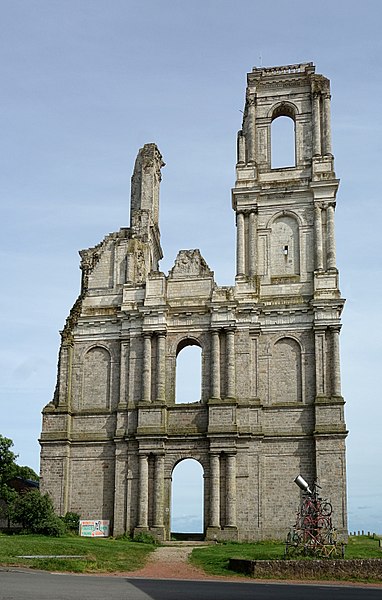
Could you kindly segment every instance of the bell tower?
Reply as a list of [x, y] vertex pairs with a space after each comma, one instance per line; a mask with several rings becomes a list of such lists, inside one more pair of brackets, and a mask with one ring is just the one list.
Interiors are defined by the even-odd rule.
[[[336, 259], [334, 218], [339, 181], [335, 176], [331, 142], [330, 103], [330, 81], [316, 72], [312, 62], [294, 65], [266, 68], [254, 68], [247, 76], [246, 100], [242, 126], [237, 138], [236, 182], [232, 194], [232, 203], [236, 216], [237, 239], [235, 291], [240, 303], [245, 304], [250, 296], [254, 304], [260, 332], [264, 337], [276, 335], [283, 339], [298, 339], [302, 344], [299, 348], [301, 369], [299, 391], [293, 396], [309, 403], [310, 390], [314, 391], [314, 415], [315, 475], [332, 497], [345, 498], [345, 472], [344, 441], [346, 433], [343, 415], [344, 401], [341, 394], [339, 348], [340, 318], [344, 302], [340, 294]], [[283, 168], [272, 168], [272, 123], [281, 116], [293, 119], [295, 159], [294, 165]], [[279, 365], [268, 384], [268, 404], [283, 403], [288, 397], [285, 386], [271, 383], [275, 377], [289, 381], [291, 373], [283, 357], [288, 352], [286, 341], [282, 350], [279, 342], [269, 342], [269, 349], [264, 351], [263, 361]]]

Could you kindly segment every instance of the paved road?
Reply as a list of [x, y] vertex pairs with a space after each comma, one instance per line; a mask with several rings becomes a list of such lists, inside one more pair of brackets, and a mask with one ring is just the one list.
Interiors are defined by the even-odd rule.
[[250, 600], [382, 600], [382, 589], [368, 588], [316, 586], [281, 584], [261, 584], [248, 582], [202, 581], [158, 580], [129, 579], [121, 577], [89, 576], [47, 573], [34, 571], [29, 572], [0, 570], [0, 600]]

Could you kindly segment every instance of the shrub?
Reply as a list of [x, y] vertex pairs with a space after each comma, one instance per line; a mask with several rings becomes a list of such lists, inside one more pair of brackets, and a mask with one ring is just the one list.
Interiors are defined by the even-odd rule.
[[158, 544], [157, 540], [153, 536], [149, 534], [144, 532], [140, 532], [134, 536], [133, 541], [136, 542], [148, 544]]
[[48, 494], [42, 494], [37, 490], [31, 490], [18, 496], [13, 503], [12, 510], [12, 520], [21, 525], [23, 529], [31, 533], [38, 533], [46, 535], [57, 536], [63, 535], [66, 530], [66, 526], [62, 521], [54, 512], [52, 500]]
[[72, 512], [68, 512], [62, 517], [61, 518], [66, 527], [69, 531], [78, 533], [79, 529], [80, 515], [76, 513]]

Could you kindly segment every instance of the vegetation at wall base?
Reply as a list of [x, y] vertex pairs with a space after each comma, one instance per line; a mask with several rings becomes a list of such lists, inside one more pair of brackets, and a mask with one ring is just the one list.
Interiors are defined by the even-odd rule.
[[[51, 570], [65, 572], [88, 573], [104, 573], [125, 572], [137, 570], [143, 566], [151, 552], [155, 549], [155, 545], [139, 543], [124, 539], [104, 538], [100, 539], [94, 538], [84, 538], [76, 536], [67, 536], [56, 538], [39, 535], [10, 535], [0, 534], [0, 565], [7, 566], [21, 566], [44, 570]], [[81, 556], [81, 558], [53, 558], [57, 556]], [[20, 556], [34, 556], [37, 558], [20, 558]], [[40, 555], [48, 558], [38, 558]]]
[[[254, 543], [226, 543], [213, 545], [194, 549], [190, 557], [191, 563], [212, 575], [235, 576], [241, 577], [243, 576], [229, 569], [228, 564], [230, 558], [237, 558], [251, 560], [285, 560], [285, 544], [280, 541], [261, 541]], [[382, 560], [382, 548], [379, 547], [379, 539], [366, 536], [350, 536], [348, 545], [346, 546], [345, 559], [361, 559], [378, 558]], [[376, 581], [358, 578], [356, 573], [353, 579], [357, 581]], [[296, 560], [312, 560], [312, 557], [301, 557]]]
[[229, 576], [236, 575], [241, 576], [236, 573], [228, 569], [228, 562], [230, 558], [241, 558], [251, 560], [275, 560], [284, 558], [285, 543], [278, 541], [262, 541], [254, 543], [219, 543], [214, 545], [193, 549], [190, 559], [194, 565], [205, 570], [208, 574]]

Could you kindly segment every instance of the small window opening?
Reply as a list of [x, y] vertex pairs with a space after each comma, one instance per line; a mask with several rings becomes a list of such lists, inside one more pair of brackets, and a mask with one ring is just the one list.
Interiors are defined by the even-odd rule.
[[271, 128], [271, 169], [293, 167], [296, 165], [295, 150], [295, 124], [293, 119], [288, 116], [279, 116], [272, 121]]

